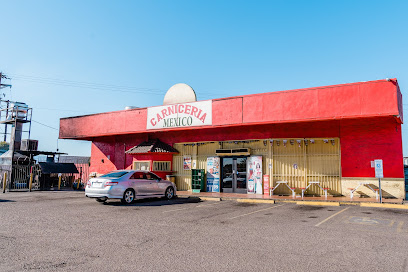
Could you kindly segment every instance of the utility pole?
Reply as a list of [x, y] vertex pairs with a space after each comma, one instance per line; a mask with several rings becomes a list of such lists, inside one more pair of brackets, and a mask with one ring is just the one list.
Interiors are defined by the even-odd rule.
[[0, 89], [8, 87], [12, 88], [11, 87], [13, 86], [8, 84], [3, 84], [1, 83], [2, 79], [11, 79], [5, 75], [4, 74], [0, 72]]
[[[0, 71], [0, 89], [6, 88], [7, 87], [11, 88], [13, 86], [9, 84], [3, 84], [1, 83], [2, 79], [11, 79]], [[7, 140], [7, 124], [5, 124], [4, 138], [4, 142], [8, 141]], [[7, 101], [7, 107], [6, 105], [7, 110], [5, 118], [7, 118], [9, 105], [9, 101]], [[0, 95], [0, 105], [2, 101], [2, 100]], [[0, 121], [1, 119], [1, 110], [0, 112]]]

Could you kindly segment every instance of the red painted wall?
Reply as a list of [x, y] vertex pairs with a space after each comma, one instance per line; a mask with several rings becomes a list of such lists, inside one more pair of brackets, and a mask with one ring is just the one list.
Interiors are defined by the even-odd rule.
[[[342, 177], [374, 177], [374, 172], [369, 162], [375, 159], [384, 159], [384, 177], [389, 178], [403, 178], [401, 126], [394, 117], [379, 117], [375, 118], [362, 118], [351, 120], [339, 120], [315, 122], [286, 123], [280, 124], [258, 125], [239, 127], [211, 128], [197, 131], [190, 130], [186, 131], [153, 132], [146, 134], [134, 134], [114, 137], [116, 142], [112, 142], [112, 137], [102, 137], [95, 139], [92, 145], [91, 166], [91, 171], [102, 173], [131, 166], [132, 162], [135, 158], [140, 160], [151, 159], [151, 156], [139, 155], [126, 155], [126, 166], [124, 162], [123, 142], [128, 149], [146, 140], [147, 136], [151, 138], [158, 138], [171, 145], [182, 142], [217, 141], [274, 138], [324, 138], [339, 137], [341, 146]], [[106, 162], [107, 154], [114, 158], [112, 163], [101, 163], [102, 158]]]
[[172, 168], [173, 166], [173, 154], [158, 154], [153, 153], [149, 154], [128, 155], [127, 156], [127, 161], [129, 164], [129, 156], [130, 158], [130, 164], [126, 165], [128, 169], [131, 169], [134, 160], [135, 161], [150, 161], [150, 165], [151, 167], [150, 171], [154, 172], [156, 174], [160, 177], [164, 179], [166, 179], [166, 175], [172, 174], [172, 172], [170, 171], [152, 171], [153, 163], [153, 161], [170, 161], [171, 163]]
[[[105, 138], [104, 141], [98, 142], [93, 142], [91, 148], [91, 157], [90, 164], [91, 162], [90, 171], [92, 172], [105, 173], [113, 170], [122, 169], [115, 164], [115, 141], [112, 136], [109, 138]], [[110, 159], [107, 157], [110, 156]]]
[[[213, 125], [189, 128], [178, 128], [166, 129], [166, 131], [181, 131], [204, 129], [211, 127], [248, 125], [257, 124], [331, 120], [357, 118], [364, 118], [378, 116], [397, 116], [398, 120], [402, 121], [402, 106], [398, 107], [402, 100], [396, 80], [391, 81], [379, 80], [373, 81], [296, 90], [267, 93], [212, 100], [213, 120]], [[146, 130], [147, 118], [147, 108], [113, 112], [78, 117], [64, 118], [60, 119], [60, 139], [87, 139], [104, 136], [152, 132]]]
[[342, 120], [340, 124], [340, 133], [342, 177], [375, 177], [374, 170], [371, 166], [370, 161], [377, 159], [383, 159], [384, 175], [385, 178], [404, 178], [403, 154], [401, 132], [401, 125], [391, 118], [375, 118], [370, 120], [360, 121]]
[[[139, 154], [135, 155], [131, 154], [125, 154], [125, 150], [128, 150], [132, 147], [144, 141], [144, 137], [134, 135], [125, 140], [123, 139], [117, 139], [114, 137], [105, 137], [101, 139], [96, 139], [92, 142], [91, 149], [91, 165], [90, 170], [91, 172], [106, 173], [114, 170], [125, 169], [131, 169], [134, 160], [151, 161], [151, 166], [153, 161], [170, 161], [173, 165], [173, 154], [154, 153], [148, 154]], [[171, 172], [163, 172], [153, 171], [162, 178], [166, 178], [166, 175], [171, 174]], [[107, 159], [109, 155], [110, 159]]]

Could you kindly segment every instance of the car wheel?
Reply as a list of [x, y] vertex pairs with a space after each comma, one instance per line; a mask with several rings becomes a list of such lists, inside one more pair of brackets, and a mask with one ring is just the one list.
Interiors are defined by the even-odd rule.
[[134, 201], [135, 197], [135, 193], [133, 189], [127, 189], [124, 193], [123, 197], [121, 201], [122, 201], [122, 203], [126, 204], [130, 204]]
[[174, 198], [174, 188], [172, 187], [168, 187], [165, 192], [165, 198], [169, 200], [173, 198]]
[[107, 200], [107, 198], [96, 198], [96, 201], [101, 203], [105, 203]]

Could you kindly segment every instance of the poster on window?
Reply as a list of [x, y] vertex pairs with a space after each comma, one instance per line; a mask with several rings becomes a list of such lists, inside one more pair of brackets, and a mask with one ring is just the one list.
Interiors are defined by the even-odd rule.
[[207, 180], [207, 192], [220, 192], [220, 158], [218, 157], [208, 157], [207, 160], [207, 172], [206, 176]]
[[191, 156], [184, 156], [183, 161], [183, 166], [184, 168], [182, 169], [187, 170], [191, 170]]
[[262, 194], [263, 190], [262, 185], [262, 156], [252, 156], [247, 159], [247, 185], [248, 183], [247, 192], [250, 194]]

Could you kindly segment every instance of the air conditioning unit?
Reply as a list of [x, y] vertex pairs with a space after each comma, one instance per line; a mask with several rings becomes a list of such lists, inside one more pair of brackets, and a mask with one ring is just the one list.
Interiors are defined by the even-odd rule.
[[38, 140], [24, 139], [21, 141], [21, 145], [20, 150], [25, 151], [37, 151], [38, 149]]
[[243, 156], [250, 155], [250, 148], [238, 148], [234, 149], [217, 149], [216, 151], [216, 155], [219, 156]]

